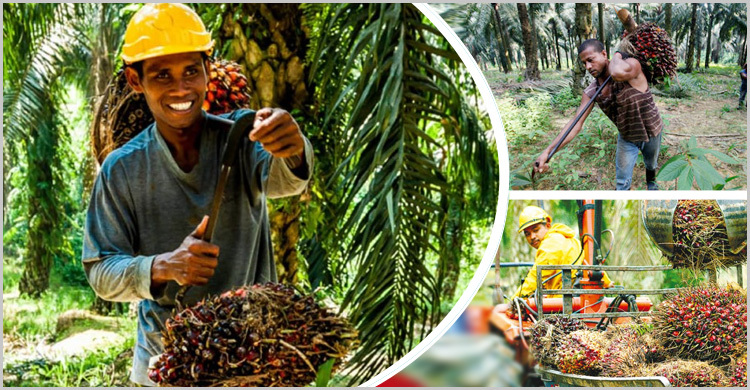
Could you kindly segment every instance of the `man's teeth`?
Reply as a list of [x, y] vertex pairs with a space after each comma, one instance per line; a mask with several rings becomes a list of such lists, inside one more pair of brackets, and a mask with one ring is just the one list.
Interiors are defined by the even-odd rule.
[[170, 104], [169, 107], [174, 110], [181, 111], [187, 110], [192, 106], [192, 102], [185, 102], [183, 103], [178, 103]]

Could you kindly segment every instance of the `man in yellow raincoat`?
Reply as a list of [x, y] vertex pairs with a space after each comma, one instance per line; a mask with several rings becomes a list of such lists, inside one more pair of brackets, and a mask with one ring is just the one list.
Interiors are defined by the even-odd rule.
[[[582, 247], [573, 229], [561, 223], [552, 224], [552, 218], [541, 208], [534, 206], [528, 206], [522, 212], [519, 218], [519, 233], [523, 232], [526, 240], [533, 248], [537, 249], [534, 266], [530, 269], [522, 284], [511, 298], [519, 297], [524, 298], [531, 296], [535, 293], [537, 286], [537, 265], [560, 265], [581, 264], [583, 257]], [[541, 274], [545, 289], [562, 289], [562, 274], [557, 270], [543, 270]], [[602, 279], [605, 288], [613, 284], [605, 272]], [[573, 271], [573, 280], [575, 281], [576, 271]], [[552, 295], [548, 297], [561, 297], [558, 295]]]

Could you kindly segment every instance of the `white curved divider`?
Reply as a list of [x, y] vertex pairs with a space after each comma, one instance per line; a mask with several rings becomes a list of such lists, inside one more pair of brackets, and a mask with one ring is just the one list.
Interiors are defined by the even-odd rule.
[[498, 200], [495, 217], [490, 238], [481, 262], [469, 284], [456, 304], [446, 316], [432, 331], [429, 335], [412, 350], [394, 364], [360, 386], [366, 387], [373, 387], [378, 385], [402, 370], [433, 345], [445, 333], [464, 311], [472, 299], [476, 295], [490, 268], [498, 251], [507, 212], [509, 193], [509, 164], [507, 144], [501, 117], [492, 92], [482, 72], [468, 50], [448, 24], [427, 4], [421, 3], [414, 3], [415, 7], [419, 9], [445, 37], [459, 56], [469, 72], [477, 86], [491, 121], [497, 148], [499, 165], [499, 183]]

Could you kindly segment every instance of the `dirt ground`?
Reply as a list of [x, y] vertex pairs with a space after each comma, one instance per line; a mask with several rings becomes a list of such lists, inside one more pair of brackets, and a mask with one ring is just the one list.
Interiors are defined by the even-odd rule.
[[[655, 95], [656, 104], [664, 120], [665, 125], [659, 162], [660, 167], [670, 158], [681, 151], [681, 143], [694, 136], [699, 147], [720, 151], [742, 162], [742, 165], [731, 165], [720, 162], [712, 156], [707, 157], [724, 177], [739, 176], [727, 184], [727, 189], [745, 189], [747, 177], [747, 110], [737, 108], [737, 99], [727, 87], [731, 86], [729, 76], [721, 75], [709, 75], [709, 81], [700, 92], [694, 93], [688, 98], [678, 99]], [[614, 155], [597, 158], [584, 156], [585, 151], [581, 151], [582, 156], [577, 165], [572, 168], [586, 184], [585, 188], [564, 188], [570, 190], [587, 189], [614, 190]], [[524, 94], [536, 90], [557, 90], [564, 80], [557, 80], [544, 80], [533, 83], [512, 82], [508, 83], [496, 83], [491, 87], [497, 96], [512, 97], [515, 93]], [[563, 112], [552, 109], [550, 113], [553, 130], [549, 131], [537, 141], [539, 152], [546, 146], [575, 114], [575, 109], [569, 109]], [[511, 170], [528, 164], [529, 151], [509, 150], [511, 161]], [[645, 169], [640, 161], [634, 170], [632, 190], [645, 190]], [[551, 190], [559, 187], [559, 181], [554, 176], [538, 182], [534, 188], [529, 186], [522, 189]], [[616, 142], [615, 134], [607, 135], [607, 142]], [[659, 182], [663, 189], [675, 184]], [[576, 147], [577, 139], [569, 144], [566, 148]], [[560, 166], [552, 168], [562, 171]]]

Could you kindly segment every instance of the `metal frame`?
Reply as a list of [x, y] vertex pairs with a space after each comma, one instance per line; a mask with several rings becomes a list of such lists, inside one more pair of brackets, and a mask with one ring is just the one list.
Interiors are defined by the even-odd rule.
[[544, 293], [563, 295], [563, 314], [546, 314], [550, 315], [564, 315], [571, 318], [595, 318], [640, 317], [649, 315], [648, 312], [593, 313], [573, 314], [573, 294], [607, 294], [620, 295], [624, 294], [643, 295], [661, 295], [677, 290], [675, 289], [577, 289], [572, 287], [572, 270], [620, 271], [660, 271], [671, 270], [673, 266], [615, 266], [593, 265], [537, 265], [537, 281], [541, 281], [541, 274], [543, 270], [562, 270], [562, 289], [545, 289], [542, 283], [537, 283], [536, 294], [539, 322], [544, 318], [543, 301]]
[[537, 365], [534, 370], [541, 375], [542, 381], [554, 383], [563, 387], [654, 387], [671, 387], [669, 380], [663, 376], [641, 377], [627, 377], [623, 378], [611, 377], [601, 377], [571, 374], [566, 374], [556, 370], [544, 368]]

